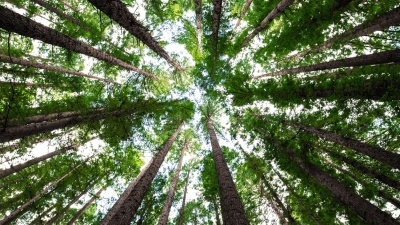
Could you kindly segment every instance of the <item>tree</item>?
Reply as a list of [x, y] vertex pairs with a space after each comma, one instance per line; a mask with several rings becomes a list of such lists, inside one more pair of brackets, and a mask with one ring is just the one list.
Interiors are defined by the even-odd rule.
[[129, 184], [125, 191], [114, 205], [109, 211], [109, 213], [105, 216], [101, 222], [101, 224], [130, 224], [132, 219], [139, 207], [142, 201], [144, 196], [149, 188], [151, 183], [155, 176], [169, 150], [181, 129], [182, 129], [183, 123], [182, 121], [178, 127], [168, 140], [166, 141], [164, 145], [137, 177], [134, 181]]
[[225, 160], [222, 152], [219, 145], [218, 141], [211, 118], [211, 114], [207, 114], [206, 117], [207, 127], [210, 138], [213, 155], [214, 160], [217, 174], [221, 205], [222, 210], [223, 224], [249, 224], [247, 217], [245, 213], [239, 196]]
[[187, 173], [186, 177], [185, 181], [186, 180], [185, 184], [184, 193], [182, 200], [182, 204], [180, 209], [179, 212], [179, 220], [178, 224], [181, 225], [183, 225], [185, 216], [185, 210], [186, 198], [187, 190], [189, 181], [190, 169]]

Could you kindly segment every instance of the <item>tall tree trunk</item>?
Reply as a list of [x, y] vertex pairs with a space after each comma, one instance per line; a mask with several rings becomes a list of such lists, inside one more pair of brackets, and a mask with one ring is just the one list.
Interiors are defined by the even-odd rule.
[[171, 136], [166, 142], [162, 149], [158, 152], [141, 172], [133, 182], [132, 181], [121, 196], [103, 219], [100, 224], [103, 225], [109, 224], [110, 225], [116, 224], [123, 225], [129, 225], [137, 211], [146, 193], [150, 187], [152, 182], [164, 160], [164, 159], [173, 143], [181, 129], [183, 125], [183, 121]]
[[272, 21], [278, 16], [293, 3], [294, 0], [282, 0], [278, 3], [277, 7], [272, 10], [260, 23], [245, 39], [242, 44], [241, 47], [242, 48], [248, 45], [253, 38], [258, 34]]
[[322, 151], [326, 152], [333, 157], [334, 157], [344, 162], [349, 165], [365, 174], [370, 176], [396, 189], [400, 190], [400, 182], [397, 181], [385, 175], [378, 172], [373, 169], [367, 167], [356, 160], [350, 158], [325, 148], [320, 148], [323, 150]]
[[168, 218], [172, 204], [175, 193], [176, 187], [178, 182], [181, 169], [186, 148], [188, 147], [188, 143], [186, 140], [181, 150], [180, 157], [177, 167], [176, 167], [174, 175], [171, 183], [169, 189], [161, 214], [158, 223], [158, 225], [166, 225], [168, 221]]
[[234, 27], [233, 30], [234, 32], [240, 24], [249, 8], [250, 8], [250, 6], [253, 1], [254, 0], [246, 0], [246, 1], [241, 12], [237, 22]]
[[400, 223], [393, 218], [389, 215], [365, 199], [360, 196], [355, 192], [332, 177], [327, 173], [315, 166], [308, 162], [302, 160], [298, 158], [294, 152], [290, 149], [281, 146], [279, 142], [275, 140], [270, 140], [275, 146], [281, 149], [288, 155], [290, 159], [294, 162], [321, 185], [327, 189], [338, 199], [349, 208], [354, 210], [366, 223], [371, 224], [375, 224], [396, 225], [400, 224]]
[[213, 198], [213, 203], [215, 211], [215, 215], [216, 225], [221, 225], [220, 215], [219, 211], [216, 197]]
[[347, 147], [357, 152], [368, 156], [383, 163], [393, 167], [394, 168], [400, 169], [400, 155], [398, 154], [387, 151], [379, 147], [370, 145], [354, 139], [344, 137], [332, 132], [325, 130], [316, 128], [302, 124], [294, 123], [287, 122], [286, 124], [304, 130], [313, 134], [328, 141], [336, 143]]
[[212, 121], [209, 115], [207, 115], [207, 124], [208, 132], [210, 137], [213, 156], [217, 174], [221, 205], [221, 209], [222, 213], [223, 223], [227, 225], [240, 225], [249, 224], [249, 222], [246, 215], [238, 193], [234, 183], [228, 167], [222, 152], [219, 145]]
[[165, 59], [175, 68], [179, 71], [183, 71], [182, 67], [175, 62], [168, 54], [151, 35], [148, 31], [132, 14], [125, 5], [124, 3], [119, 0], [108, 1], [98, 0], [89, 0], [89, 2], [99, 9], [109, 17], [116, 22], [134, 36], [140, 40], [160, 56]]
[[59, 16], [60, 17], [65, 19], [75, 25], [84, 29], [88, 32], [91, 33], [95, 33], [95, 31], [89, 27], [73, 17], [66, 14], [50, 4], [42, 0], [32, 0], [32, 1], [46, 9], [51, 12]]
[[31, 222], [30, 221], [30, 225], [34, 225], [38, 224], [43, 225], [44, 223], [43, 217], [46, 215], [56, 207], [55, 203], [54, 205], [53, 205], [39, 215]]
[[189, 180], [190, 169], [187, 173], [185, 185], [183, 196], [181, 208], [179, 212], [179, 221], [178, 225], [183, 225], [185, 219], [184, 215], [185, 217], [185, 210], [186, 198], [188, 186]]
[[214, 48], [214, 60], [216, 60], [218, 55], [218, 35], [220, 24], [221, 15], [222, 11], [222, 0], [213, 0], [213, 11], [212, 15], [213, 19], [212, 28], [212, 37]]
[[61, 181], [68, 176], [74, 171], [79, 168], [82, 164], [79, 164], [62, 176], [56, 180], [52, 182], [48, 185], [32, 198], [22, 205], [16, 209], [7, 216], [0, 220], [0, 225], [7, 224], [16, 219], [18, 215], [22, 212], [27, 209], [27, 207], [34, 203], [36, 201], [45, 194], [56, 185]]
[[14, 32], [27, 37], [40, 40], [46, 43], [65, 48], [72, 51], [90, 56], [109, 63], [115, 65], [122, 67], [126, 69], [131, 70], [146, 76], [153, 78], [157, 78], [157, 76], [142, 70], [131, 65], [106, 53], [96, 49], [91, 46], [87, 44], [72, 38], [57, 31], [53, 29], [47, 27], [30, 19], [12, 11], [0, 5], [0, 16], [3, 20], [0, 20], [0, 27], [10, 32]]
[[202, 0], [194, 0], [195, 10], [195, 15], [196, 33], [197, 42], [198, 48], [198, 50], [201, 54], [202, 50]]
[[24, 169], [37, 164], [48, 159], [65, 152], [73, 149], [77, 149], [77, 148], [85, 143], [90, 141], [94, 139], [95, 138], [91, 138], [83, 143], [79, 143], [73, 144], [69, 146], [63, 147], [57, 150], [35, 158], [27, 161], [23, 163], [15, 165], [11, 165], [10, 168], [6, 169], [0, 170], [0, 179], [4, 178], [15, 173], [17, 173]]
[[98, 198], [99, 198], [100, 194], [105, 190], [105, 187], [101, 187], [96, 194], [81, 208], [68, 223], [68, 225], [73, 225], [77, 220], [91, 204]]
[[370, 21], [368, 21], [342, 33], [327, 40], [323, 43], [314, 47], [298, 53], [294, 55], [288, 57], [283, 60], [289, 60], [294, 59], [296, 60], [301, 58], [308, 54], [322, 51], [331, 47], [334, 43], [347, 41], [355, 38], [368, 35], [376, 31], [383, 31], [391, 26], [395, 26], [400, 24], [400, 7], [395, 8], [390, 11], [385, 13]]
[[[370, 185], [370, 184], [363, 180], [358, 176], [357, 176], [350, 171], [348, 171], [344, 169], [336, 164], [328, 160], [325, 161], [325, 162], [332, 167], [343, 173], [347, 175], [360, 184], [365, 187], [371, 186]], [[375, 191], [379, 194], [378, 195], [386, 199], [397, 208], [400, 208], [400, 201], [396, 199], [387, 192], [386, 192], [379, 189], [377, 190], [373, 190]]]
[[[273, 202], [276, 202], [279, 206], [281, 212], [282, 210], [284, 217], [289, 221], [281, 221], [282, 224], [285, 224], [289, 222], [294, 224], [295, 220], [291, 215], [290, 211], [288, 209], [280, 199], [280, 198], [277, 193], [272, 187], [268, 181], [268, 180], [260, 169], [259, 166], [255, 160], [253, 160], [251, 156], [241, 148], [242, 153], [245, 155], [246, 160], [250, 162], [251, 164], [251, 169], [260, 177], [268, 191], [271, 195], [273, 199]], [[280, 213], [277, 213], [278, 217]]]
[[125, 111], [114, 111], [112, 112], [105, 112], [101, 114], [97, 113], [86, 115], [71, 117], [63, 118], [58, 120], [50, 121], [45, 121], [37, 123], [30, 123], [30, 124], [13, 127], [6, 128], [0, 134], [0, 143], [18, 139], [18, 138], [22, 138], [27, 136], [34, 135], [54, 130], [68, 127], [80, 124], [104, 119], [112, 117], [117, 117], [129, 114], [133, 112]]
[[396, 63], [400, 62], [400, 52], [399, 48], [394, 50], [390, 50], [382, 52], [359, 56], [327, 62], [320, 63], [312, 65], [289, 69], [285, 69], [280, 71], [273, 72], [255, 76], [253, 76], [253, 79], [256, 79], [264, 77], [277, 76], [288, 74], [294, 74], [298, 73], [316, 71], [346, 67], [351, 67], [360, 66], [381, 64], [390, 63]]
[[110, 83], [119, 84], [119, 83], [108, 79], [99, 77], [92, 75], [74, 71], [55, 66], [50, 65], [48, 64], [44, 64], [32, 61], [22, 59], [0, 54], [0, 61], [8, 63], [15, 64], [23, 66], [30, 67], [52, 71], [59, 73], [64, 73], [82, 77], [85, 77], [102, 81], [108, 83]]
[[65, 214], [65, 213], [70, 207], [72, 205], [76, 202], [84, 195], [90, 190], [91, 186], [92, 185], [87, 185], [86, 189], [81, 192], [81, 193], [77, 195], [64, 207], [59, 211], [58, 211], [56, 215], [53, 216], [50, 220], [46, 222], [46, 225], [50, 225], [56, 222], [61, 216]]

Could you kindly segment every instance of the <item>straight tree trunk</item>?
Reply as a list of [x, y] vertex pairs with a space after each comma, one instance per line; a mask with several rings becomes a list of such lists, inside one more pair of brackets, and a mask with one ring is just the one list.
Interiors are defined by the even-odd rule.
[[[64, 147], [63, 147], [57, 150], [35, 158], [27, 161], [23, 163], [15, 165], [11, 165], [10, 168], [6, 169], [0, 170], [0, 179], [4, 178], [15, 173], [17, 173], [24, 169], [37, 164], [48, 159], [73, 149], [77, 149], [80, 146], [84, 144], [85, 143], [77, 143], [72, 145]], [[92, 138], [85, 142], [89, 142], [95, 138]]]
[[323, 43], [313, 48], [311, 48], [288, 57], [284, 59], [285, 61], [293, 59], [296, 60], [307, 55], [311, 53], [317, 53], [329, 48], [335, 43], [342, 42], [363, 36], [366, 36], [376, 31], [383, 31], [391, 26], [395, 26], [400, 24], [400, 7], [395, 8], [390, 11], [385, 13], [370, 21], [368, 21], [342, 33], [327, 40]]
[[79, 164], [62, 176], [56, 180], [52, 182], [43, 189], [36, 195], [25, 203], [16, 209], [7, 216], [0, 220], [0, 225], [7, 224], [16, 219], [19, 214], [23, 211], [27, 209], [27, 207], [34, 203], [36, 201], [45, 194], [56, 185], [61, 181], [68, 176], [74, 171], [79, 168], [82, 164]]
[[212, 15], [213, 19], [212, 28], [212, 38], [214, 46], [214, 48], [215, 60], [216, 60], [218, 53], [218, 35], [220, 24], [221, 15], [222, 11], [222, 0], [213, 0], [213, 11]]
[[148, 31], [132, 14], [122, 1], [118, 0], [109, 1], [99, 0], [89, 0], [89, 2], [104, 13], [113, 20], [117, 22], [120, 26], [124, 28], [130, 33], [141, 41], [160, 56], [165, 59], [175, 68], [179, 71], [183, 71], [182, 67], [175, 62], [168, 54], [151, 35]]
[[343, 59], [320, 63], [312, 65], [289, 69], [285, 69], [280, 71], [273, 72], [255, 76], [253, 76], [253, 79], [258, 79], [264, 77], [278, 76], [288, 74], [293, 74], [305, 72], [317, 71], [330, 69], [334, 69], [346, 67], [351, 67], [382, 64], [389, 63], [396, 63], [400, 62], [400, 52], [399, 48], [394, 50], [388, 50], [383, 52], [375, 53], [368, 55], [357, 56], [355, 57]]
[[195, 17], [196, 31], [196, 35], [198, 47], [199, 52], [201, 53], [202, 51], [202, 0], [194, 0], [195, 10]]
[[396, 189], [400, 190], [400, 182], [397, 181], [389, 177], [384, 174], [382, 174], [362, 164], [356, 160], [350, 158], [340, 154], [324, 148], [320, 148], [323, 149], [322, 151], [326, 152], [333, 157], [334, 157], [344, 162], [349, 165], [365, 174], [370, 176], [382, 182], [383, 183], [388, 185]]
[[101, 187], [96, 194], [81, 208], [68, 223], [67, 225], [73, 225], [84, 212], [98, 197], [99, 199], [100, 194], [105, 190], [105, 187]]
[[210, 138], [214, 161], [216, 168], [220, 196], [222, 216], [223, 220], [223, 224], [230, 225], [245, 225], [250, 224], [248, 220], [242, 205], [241, 200], [234, 183], [228, 167], [220, 147], [218, 141], [211, 118], [207, 114], [207, 125], [208, 131]]
[[8, 63], [15, 64], [23, 66], [30, 67], [52, 71], [59, 73], [71, 74], [72, 75], [89, 78], [102, 81], [107, 83], [111, 83], [118, 84], [120, 83], [111, 80], [99, 77], [92, 75], [74, 71], [55, 66], [52, 66], [48, 64], [44, 64], [32, 61], [22, 59], [0, 54], [0, 61]]
[[305, 125], [296, 123], [286, 123], [287, 125], [302, 129], [303, 130], [313, 134], [325, 140], [339, 144], [349, 148], [357, 152], [368, 156], [385, 164], [393, 167], [394, 168], [400, 169], [400, 155], [398, 154], [387, 151], [379, 147], [370, 145], [354, 139], [344, 137], [332, 132], [326, 130], [320, 129]]
[[220, 216], [220, 215], [217, 202], [216, 198], [213, 198], [213, 203], [215, 211], [215, 213], [216, 225], [221, 225]]
[[237, 22], [234, 27], [233, 30], [234, 32], [240, 24], [249, 8], [250, 8], [250, 6], [253, 0], [246, 0], [246, 1], [241, 12]]
[[271, 140], [273, 144], [284, 151], [288, 155], [290, 159], [294, 162], [321, 185], [327, 189], [338, 199], [347, 207], [352, 209], [368, 224], [375, 224], [379, 225], [383, 224], [388, 225], [396, 225], [400, 224], [400, 223], [393, 218], [389, 215], [365, 199], [360, 196], [355, 192], [335, 179], [330, 176], [330, 175], [319, 168], [311, 164], [311, 163], [300, 160], [292, 150], [281, 146], [277, 140]]
[[185, 214], [185, 210], [186, 198], [188, 186], [189, 180], [190, 169], [187, 173], [185, 185], [183, 197], [182, 202], [181, 208], [179, 212], [179, 221], [178, 225], [183, 225], [185, 218], [184, 219]]
[[54, 205], [53, 205], [43, 212], [38, 216], [31, 222], [30, 221], [30, 225], [34, 225], [38, 224], [43, 225], [44, 223], [43, 217], [46, 215], [56, 207], [55, 203]]
[[245, 39], [242, 44], [241, 47], [242, 48], [248, 45], [252, 39], [270, 24], [270, 22], [274, 20], [277, 17], [286, 9], [292, 4], [294, 0], [282, 0], [278, 3], [277, 7], [272, 10], [260, 23]]
[[168, 218], [172, 204], [175, 193], [176, 188], [181, 170], [184, 156], [186, 148], [188, 147], [188, 143], [186, 140], [181, 150], [180, 157], [177, 167], [176, 167], [172, 182], [171, 182], [167, 196], [166, 200], [165, 200], [164, 204], [158, 223], [158, 225], [166, 225], [168, 222]]
[[0, 20], [0, 27], [10, 32], [14, 32], [27, 37], [40, 40], [46, 43], [65, 48], [72, 51], [90, 56], [109, 63], [113, 65], [116, 65], [152, 78], [157, 78], [157, 76], [142, 70], [131, 65], [106, 53], [96, 49], [91, 46], [87, 44], [72, 38], [53, 29], [47, 27], [2, 6], [0, 6], [0, 16], [3, 20]]
[[108, 213], [102, 220], [100, 224], [103, 225], [112, 225], [116, 224], [121, 225], [129, 225], [141, 204], [146, 193], [150, 187], [152, 182], [165, 158], [169, 150], [181, 129], [183, 125], [183, 121], [171, 136], [166, 142], [162, 149], [158, 152], [141, 172], [137, 177], [127, 188]]

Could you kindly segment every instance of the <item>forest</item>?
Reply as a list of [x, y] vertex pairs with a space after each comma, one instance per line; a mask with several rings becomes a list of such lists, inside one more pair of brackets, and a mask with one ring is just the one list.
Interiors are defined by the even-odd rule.
[[75, 0], [0, 0], [0, 224], [23, 225], [27, 224], [176, 225], [293, 225], [369, 224], [388, 225], [400, 224], [400, 0]]

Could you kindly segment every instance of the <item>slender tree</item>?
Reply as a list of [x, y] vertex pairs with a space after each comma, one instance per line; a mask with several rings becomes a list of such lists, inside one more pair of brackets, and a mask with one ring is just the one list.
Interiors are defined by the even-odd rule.
[[114, 205], [109, 211], [107, 215], [103, 219], [100, 224], [104, 225], [107, 224], [114, 224], [129, 225], [137, 211], [143, 199], [159, 169], [164, 160], [164, 159], [177, 136], [183, 126], [183, 122], [182, 122], [160, 150], [147, 165], [137, 177], [133, 182], [131, 182], [124, 192]]
[[400, 62], [400, 50], [396, 49], [394, 50], [390, 50], [382, 52], [359, 56], [338, 60], [327, 62], [320, 63], [308, 66], [298, 67], [299, 68], [286, 69], [274, 72], [262, 74], [261, 75], [253, 76], [253, 79], [257, 79], [265, 77], [278, 76], [288, 74], [292, 74], [323, 70], [340, 68], [345, 67], [353, 67], [369, 65], [374, 65], [390, 63], [396, 63]]
[[85, 77], [93, 79], [102, 81], [108, 83], [110, 83], [119, 84], [119, 83], [108, 79], [99, 77], [92, 75], [83, 73], [61, 68], [61, 67], [54, 66], [46, 64], [38, 63], [30, 60], [26, 60], [9, 56], [0, 54], [0, 61], [8, 63], [15, 64], [23, 66], [30, 67], [52, 71], [59, 73], [75, 75], [76, 76]]
[[140, 40], [156, 53], [165, 59], [175, 68], [179, 71], [183, 71], [182, 67], [176, 63], [151, 35], [148, 31], [129, 11], [122, 1], [118, 0], [114, 0], [111, 2], [99, 0], [89, 0], [89, 2], [119, 24], [128, 31], [134, 36]]
[[202, 0], [194, 0], [195, 10], [195, 14], [196, 34], [198, 49], [201, 54], [202, 50]]
[[221, 205], [223, 221], [224, 224], [240, 225], [245, 224], [249, 224], [249, 222], [246, 215], [238, 193], [234, 183], [230, 172], [219, 145], [217, 137], [215, 132], [213, 123], [209, 114], [206, 116], [206, 120], [208, 131], [210, 138], [214, 161], [216, 168], [217, 173], [220, 196]]
[[186, 148], [187, 148], [189, 143], [186, 140], [181, 150], [179, 161], [176, 167], [174, 175], [170, 185], [166, 200], [165, 200], [163, 208], [160, 217], [158, 221], [158, 225], [166, 225], [168, 221], [168, 218], [172, 204], [175, 193], [176, 187], [178, 182], [181, 169]]
[[222, 0], [213, 0], [213, 11], [212, 16], [213, 20], [212, 27], [212, 36], [213, 44], [214, 56], [214, 60], [216, 60], [218, 55], [218, 34], [220, 26], [221, 15], [222, 11]]
[[186, 177], [186, 179], [183, 197], [182, 199], [182, 203], [181, 207], [179, 211], [179, 220], [178, 225], [183, 225], [185, 218], [185, 210], [186, 198], [188, 186], [189, 180], [190, 170], [188, 170]]
[[46, 43], [68, 49], [72, 51], [90, 56], [109, 63], [115, 65], [122, 67], [126, 69], [131, 70], [146, 76], [153, 78], [157, 78], [157, 76], [148, 72], [144, 71], [129, 64], [108, 54], [96, 49], [89, 45], [80, 41], [76, 40], [53, 29], [47, 27], [30, 19], [12, 11], [0, 5], [0, 16], [3, 18], [0, 22], [0, 27], [10, 32], [14, 32], [27, 37], [40, 40]]
[[240, 24], [249, 8], [250, 8], [251, 4], [254, 1], [252, 0], [246, 0], [242, 10], [238, 19], [233, 29], [234, 32]]
[[248, 45], [252, 39], [270, 24], [270, 22], [274, 20], [277, 17], [286, 9], [292, 4], [294, 0], [281, 0], [278, 4], [259, 24], [250, 34], [246, 37], [241, 45], [241, 49], [242, 48]]

